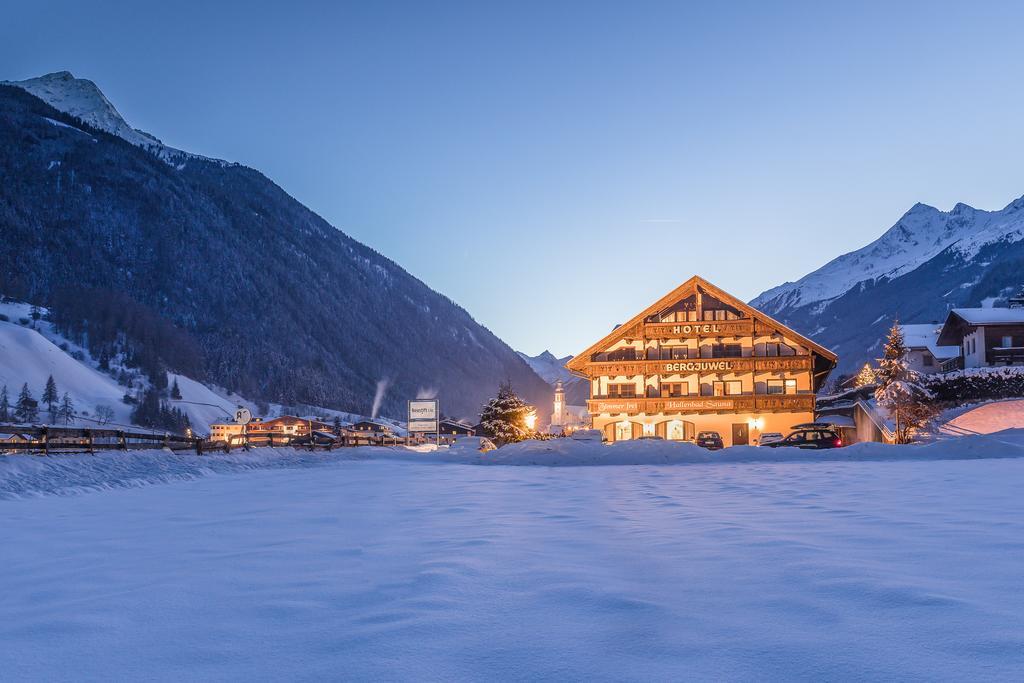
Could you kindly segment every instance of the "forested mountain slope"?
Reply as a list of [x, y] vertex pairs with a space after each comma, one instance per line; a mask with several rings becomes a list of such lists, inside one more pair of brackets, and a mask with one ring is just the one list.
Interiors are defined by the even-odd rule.
[[62, 113], [19, 87], [0, 84], [0, 293], [50, 306], [56, 323], [87, 341], [94, 356], [122, 352], [154, 376], [165, 368], [205, 379], [250, 397], [289, 404], [303, 403], [368, 413], [379, 384], [384, 381], [383, 413], [401, 417], [407, 399], [425, 391], [439, 396], [445, 413], [471, 418], [506, 377], [529, 401], [547, 403], [551, 390], [512, 349], [479, 324], [465, 311], [380, 254], [340, 232], [255, 170], [161, 147], [149, 149]]

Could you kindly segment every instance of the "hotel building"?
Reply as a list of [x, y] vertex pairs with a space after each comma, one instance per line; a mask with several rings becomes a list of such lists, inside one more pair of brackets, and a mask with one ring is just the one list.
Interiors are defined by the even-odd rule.
[[602, 431], [606, 440], [614, 441], [653, 436], [674, 440], [692, 440], [699, 431], [718, 431], [726, 446], [755, 443], [762, 432], [788, 432], [793, 425], [814, 420], [815, 394], [837, 362], [835, 354], [721, 290], [696, 275], [568, 362], [566, 368], [591, 382], [589, 408], [594, 428]]

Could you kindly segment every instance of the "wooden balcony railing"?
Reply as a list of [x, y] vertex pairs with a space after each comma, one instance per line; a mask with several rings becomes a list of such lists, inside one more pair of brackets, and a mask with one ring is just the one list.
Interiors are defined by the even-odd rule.
[[592, 414], [605, 413], [645, 413], [649, 414], [668, 413], [768, 412], [813, 412], [815, 407], [815, 394], [775, 394], [771, 395], [744, 395], [713, 397], [709, 396], [693, 396], [674, 398], [602, 398], [588, 400], [588, 409]]
[[587, 364], [585, 371], [589, 377], [610, 376], [661, 375], [690, 374], [704, 374], [728, 372], [753, 372], [802, 371], [812, 369], [812, 355], [796, 355], [790, 356], [719, 358], [703, 358], [668, 360], [648, 360], [644, 359], [632, 360], [594, 362]]

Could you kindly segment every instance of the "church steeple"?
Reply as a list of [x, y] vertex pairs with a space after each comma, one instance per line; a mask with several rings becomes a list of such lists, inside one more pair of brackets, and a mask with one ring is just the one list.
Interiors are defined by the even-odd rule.
[[561, 426], [565, 424], [565, 401], [564, 388], [561, 380], [557, 380], [555, 386], [554, 400], [553, 407], [553, 412], [551, 420], [551, 425], [556, 426]]

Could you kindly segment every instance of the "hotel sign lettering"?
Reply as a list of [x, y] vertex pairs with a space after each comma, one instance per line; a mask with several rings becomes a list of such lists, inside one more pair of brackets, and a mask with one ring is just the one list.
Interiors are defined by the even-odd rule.
[[725, 398], [706, 398], [702, 399], [688, 399], [668, 400], [664, 402], [664, 410], [681, 411], [722, 410], [733, 410], [735, 407], [733, 399]]
[[646, 323], [646, 337], [664, 337], [668, 336], [683, 337], [716, 336], [745, 336], [753, 333], [753, 320], [740, 320], [736, 321], [679, 323]]
[[702, 372], [728, 371], [733, 369], [733, 362], [726, 360], [694, 360], [692, 361], [681, 361], [665, 363], [664, 368], [664, 373], [697, 372]]
[[636, 401], [602, 401], [598, 402], [594, 402], [594, 406], [593, 410], [597, 412], [609, 412], [613, 413], [617, 412], [632, 413], [640, 412], [640, 403]]

